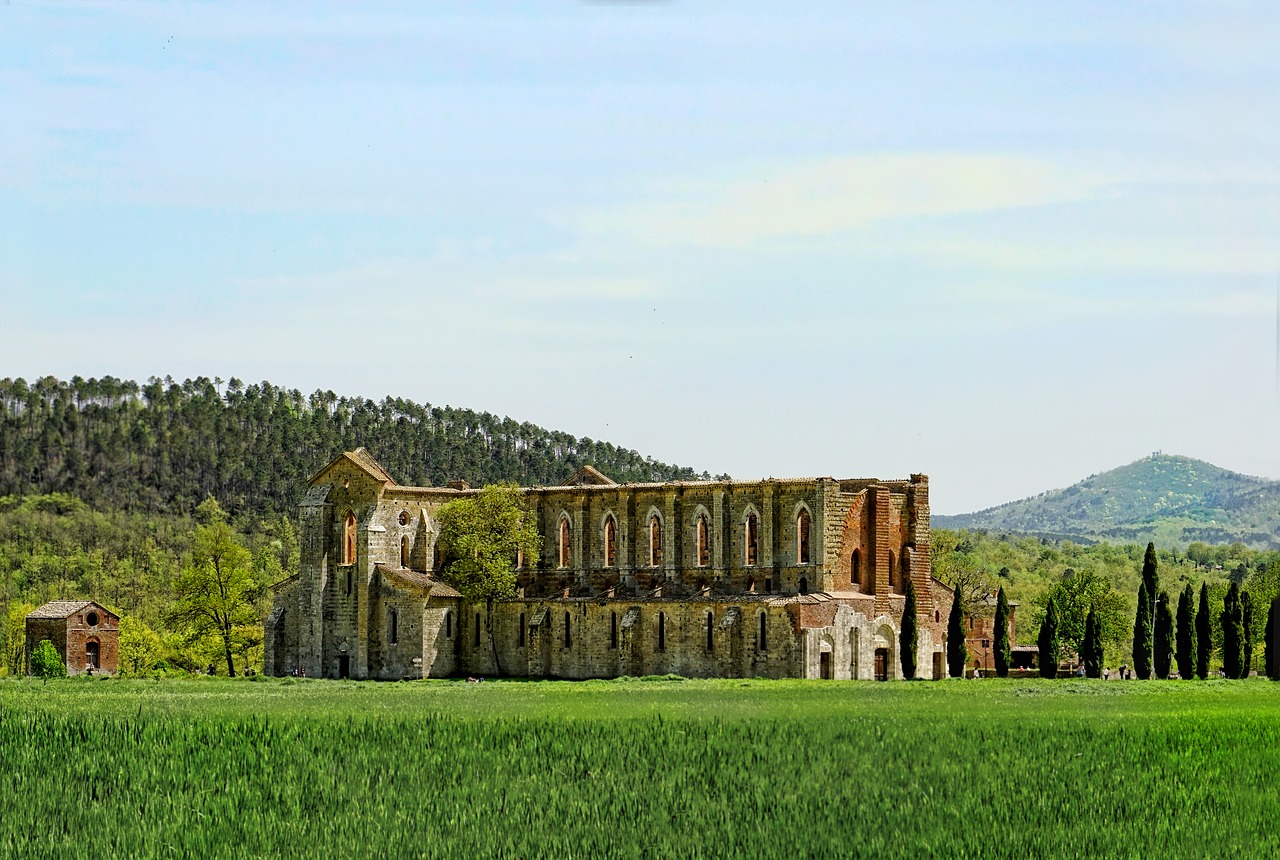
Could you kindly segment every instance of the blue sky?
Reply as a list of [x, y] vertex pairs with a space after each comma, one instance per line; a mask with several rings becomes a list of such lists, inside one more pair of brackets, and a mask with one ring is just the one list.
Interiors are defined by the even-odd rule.
[[1275, 4], [866, 4], [828, 3], [37, 4], [13, 0], [0, 6], [0, 376], [220, 376], [379, 398], [386, 394], [501, 413], [735, 477], [930, 473], [935, 512], [958, 513], [1057, 487], [1158, 450], [1199, 457], [1236, 470], [1280, 479], [1280, 310], [1280, 7]]

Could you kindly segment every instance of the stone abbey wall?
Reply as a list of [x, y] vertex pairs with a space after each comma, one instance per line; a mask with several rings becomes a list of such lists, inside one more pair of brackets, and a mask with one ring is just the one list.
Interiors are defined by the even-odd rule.
[[337, 458], [314, 477], [300, 508], [300, 574], [279, 591], [267, 624], [266, 671], [328, 677], [389, 678], [482, 674], [575, 678], [674, 673], [694, 677], [893, 677], [899, 673], [897, 636], [908, 577], [916, 586], [920, 629], [920, 674], [930, 677], [944, 638], [951, 593], [930, 577], [928, 483], [921, 474], [904, 481], [812, 479], [618, 485], [587, 468], [564, 487], [525, 488], [521, 493], [543, 539], [539, 559], [522, 559], [518, 572], [519, 598], [472, 607], [437, 577], [437, 510], [451, 500], [476, 492], [464, 486], [400, 487], [362, 449]]

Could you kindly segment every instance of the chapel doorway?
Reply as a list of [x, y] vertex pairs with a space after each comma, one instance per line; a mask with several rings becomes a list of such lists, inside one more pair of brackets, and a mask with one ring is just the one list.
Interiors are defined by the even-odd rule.
[[100, 644], [96, 641], [89, 641], [86, 645], [86, 662], [88, 666], [95, 670], [100, 669]]
[[832, 671], [832, 654], [828, 651], [823, 651], [820, 655], [820, 678], [824, 680], [831, 680], [833, 676]]
[[888, 677], [887, 673], [888, 661], [888, 648], [879, 648], [875, 650], [874, 659], [874, 679], [877, 681], [887, 681]]
[[936, 651], [933, 655], [933, 676], [934, 680], [940, 680], [946, 678], [943, 653]]
[[349, 655], [343, 654], [338, 656], [338, 679], [349, 679], [349, 667], [350, 659]]

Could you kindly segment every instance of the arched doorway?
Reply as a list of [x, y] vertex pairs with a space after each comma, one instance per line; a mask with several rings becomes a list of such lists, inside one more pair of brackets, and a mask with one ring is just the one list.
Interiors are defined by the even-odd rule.
[[97, 671], [100, 667], [100, 646], [98, 641], [94, 640], [89, 640], [86, 644], [86, 665]]
[[889, 652], [887, 648], [877, 648], [874, 653], [874, 680], [879, 681], [888, 681], [888, 668]]

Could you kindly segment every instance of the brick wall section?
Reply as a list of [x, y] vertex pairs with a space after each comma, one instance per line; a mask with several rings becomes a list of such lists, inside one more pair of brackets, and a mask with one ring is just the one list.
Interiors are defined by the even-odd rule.
[[91, 642], [98, 643], [98, 666], [93, 673], [115, 675], [118, 671], [119, 618], [96, 603], [89, 603], [86, 607], [60, 619], [26, 618], [25, 641], [25, 654], [29, 671], [31, 654], [40, 641], [48, 639], [52, 642], [63, 660], [69, 675], [85, 674], [88, 666], [88, 647]]
[[[517, 575], [521, 598], [482, 608], [419, 593], [379, 576], [377, 566], [400, 567], [402, 542], [408, 545], [409, 568], [429, 574], [436, 568], [437, 511], [449, 501], [478, 491], [469, 489], [399, 487], [349, 459], [338, 458], [317, 476], [301, 506], [301, 567], [297, 580], [281, 589], [268, 622], [268, 671], [283, 675], [298, 664], [309, 675], [334, 676], [345, 654], [351, 678], [382, 678], [467, 673], [586, 677], [673, 672], [690, 676], [871, 677], [875, 647], [891, 648], [896, 674], [896, 636], [904, 598], [890, 586], [889, 562], [908, 549], [919, 602], [922, 672], [943, 640], [934, 619], [938, 604], [930, 571], [927, 478], [914, 474], [909, 481], [807, 479], [525, 488], [522, 496], [544, 542], [539, 558], [527, 559]], [[353, 565], [342, 560], [343, 525], [349, 511], [357, 519], [357, 552]], [[800, 562], [796, 519], [803, 509], [810, 518], [809, 562]], [[708, 518], [709, 564], [698, 566], [696, 524], [700, 514]], [[617, 558], [612, 566], [604, 558], [604, 522], [610, 515], [617, 525]], [[660, 522], [662, 560], [649, 564], [649, 520], [655, 514]], [[559, 524], [565, 518], [571, 525], [571, 564], [559, 566]], [[746, 521], [753, 514], [758, 522], [756, 563], [747, 564]], [[862, 553], [862, 586], [849, 584], [852, 551]], [[757, 648], [759, 614], [764, 613], [768, 648]], [[563, 645], [564, 612], [570, 612], [570, 645]], [[706, 613], [712, 616], [712, 648], [706, 648]], [[389, 641], [390, 612], [396, 612], [396, 642]], [[481, 645], [474, 645], [475, 614], [481, 618]], [[665, 629], [664, 648], [656, 646], [659, 616]], [[617, 623], [617, 648], [610, 643]]]

